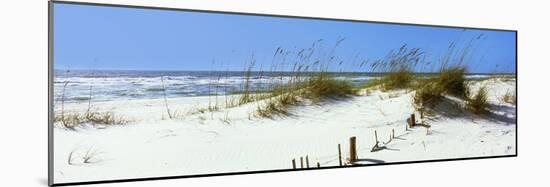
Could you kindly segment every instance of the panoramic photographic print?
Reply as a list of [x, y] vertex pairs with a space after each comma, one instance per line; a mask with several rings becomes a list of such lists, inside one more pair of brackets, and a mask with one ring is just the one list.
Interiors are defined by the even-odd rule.
[[54, 184], [182, 176], [194, 176], [248, 172], [313, 169], [441, 160], [511, 156], [516, 155], [517, 112], [516, 31], [385, 23], [179, 10], [90, 5], [67, 3], [53, 3], [51, 15], [51, 106], [51, 173]]

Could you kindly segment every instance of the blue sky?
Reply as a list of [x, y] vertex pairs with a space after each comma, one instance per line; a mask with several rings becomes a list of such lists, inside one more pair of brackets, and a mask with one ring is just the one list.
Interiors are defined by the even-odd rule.
[[483, 33], [483, 39], [477, 41], [471, 62], [467, 67], [470, 72], [492, 73], [497, 72], [515, 73], [515, 53], [516, 41], [514, 32], [480, 30], [402, 25], [287, 18], [175, 11], [65, 4], [54, 4], [54, 68], [59, 69], [95, 69], [138, 70], [242, 70], [253, 54], [258, 66], [268, 67], [272, 62], [273, 54], [278, 47], [297, 50], [310, 47], [314, 41], [321, 39], [320, 50], [328, 51], [340, 39], [345, 38], [335, 51], [335, 55], [344, 61], [345, 66], [333, 67], [332, 71], [357, 71], [358, 67], [352, 65], [352, 61], [373, 60], [382, 58], [391, 50], [406, 44], [410, 47], [422, 48], [427, 54], [427, 61], [437, 62], [452, 41], [461, 45]]

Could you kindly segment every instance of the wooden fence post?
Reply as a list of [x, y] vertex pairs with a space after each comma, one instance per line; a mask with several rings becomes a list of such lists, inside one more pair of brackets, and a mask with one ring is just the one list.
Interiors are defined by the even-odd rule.
[[317, 162], [317, 167], [320, 168], [320, 164], [321, 163]]
[[342, 161], [341, 150], [341, 146], [342, 145], [338, 144], [338, 154], [339, 162], [339, 166], [342, 166]]
[[378, 140], [377, 133], [377, 132], [375, 129], [375, 141], [377, 146], [379, 142]]
[[415, 114], [413, 114], [415, 113], [411, 114], [411, 126], [415, 126], [416, 121], [415, 118]]
[[308, 155], [306, 155], [306, 167], [309, 168], [309, 162]]
[[292, 165], [293, 169], [296, 169], [296, 164], [295, 159], [292, 159]]
[[354, 163], [357, 159], [358, 158], [357, 154], [356, 145], [356, 137], [350, 137], [349, 142], [350, 146], [349, 149], [350, 159], [350, 163]]
[[396, 138], [395, 137], [395, 133], [393, 128], [392, 130], [392, 139]]
[[303, 157], [300, 157], [300, 163], [301, 161], [300, 165], [303, 170], [304, 166]]

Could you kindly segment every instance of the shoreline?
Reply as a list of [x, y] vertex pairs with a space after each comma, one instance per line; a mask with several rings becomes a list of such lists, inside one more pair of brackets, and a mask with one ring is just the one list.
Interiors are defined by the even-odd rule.
[[[55, 103], [59, 102], [63, 83], [69, 83], [68, 91], [65, 94], [65, 103], [81, 103], [88, 102], [89, 98], [89, 90], [93, 87], [95, 92], [92, 96], [93, 102], [99, 102], [125, 100], [150, 99], [155, 99], [162, 98], [163, 90], [165, 90], [168, 98], [193, 97], [207, 96], [212, 93], [209, 89], [220, 88], [216, 92], [219, 96], [240, 94], [242, 87], [246, 80], [244, 75], [234, 75], [227, 77], [227, 75], [220, 79], [212, 75], [203, 75], [199, 76], [185, 75], [168, 75], [165, 81], [167, 89], [163, 89], [160, 75], [151, 77], [143, 77], [135, 75], [137, 77], [121, 77], [117, 76], [113, 77], [106, 76], [100, 77], [60, 77], [54, 78], [58, 81], [54, 85], [56, 91], [54, 94]], [[369, 73], [365, 75], [356, 75], [350, 76], [343, 72], [340, 76], [336, 75], [334, 79], [341, 80], [347, 80], [356, 86], [368, 83], [370, 81], [379, 79], [389, 73]], [[279, 79], [284, 77], [285, 80], [294, 76], [294, 75], [280, 77], [274, 72], [270, 72], [278, 76], [261, 75], [251, 75], [250, 83], [255, 89], [272, 84], [276, 84]], [[489, 79], [497, 77], [504, 78], [515, 78], [514, 74], [466, 74], [465, 77], [467, 81], [475, 81]], [[438, 74], [434, 73], [410, 73], [420, 79]], [[117, 81], [117, 85], [112, 83]], [[128, 90], [119, 88], [128, 88]]]

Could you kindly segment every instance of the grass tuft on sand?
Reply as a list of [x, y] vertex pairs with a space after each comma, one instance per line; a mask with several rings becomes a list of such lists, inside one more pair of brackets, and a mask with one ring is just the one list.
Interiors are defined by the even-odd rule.
[[345, 80], [337, 80], [329, 75], [325, 73], [321, 72], [311, 78], [306, 83], [305, 88], [304, 86], [305, 97], [312, 100], [317, 101], [321, 100], [322, 98], [331, 97], [345, 97], [351, 95], [353, 92], [353, 88], [350, 82]]
[[447, 94], [461, 98], [466, 98], [469, 94], [468, 88], [466, 84], [466, 80], [465, 75], [466, 71], [465, 67], [457, 66], [453, 66], [455, 67], [442, 68], [438, 76], [433, 80], [438, 87], [443, 91], [443, 93]]
[[478, 115], [483, 114], [487, 112], [488, 103], [487, 98], [488, 98], [487, 93], [486, 87], [482, 87], [477, 91], [478, 92], [466, 100], [466, 109], [467, 109], [471, 112]]
[[434, 106], [442, 99], [443, 95], [443, 91], [441, 87], [435, 82], [425, 81], [425, 84], [418, 89], [417, 89], [413, 99], [415, 105], [419, 107], [419, 108], [423, 108], [427, 107], [430, 108]]
[[344, 98], [349, 96], [355, 92], [350, 82], [346, 80], [338, 80], [324, 72], [319, 72], [302, 82], [296, 82], [291, 86], [286, 86], [290, 89], [283, 89], [283, 87], [279, 87], [272, 92], [273, 98], [265, 99], [267, 100], [265, 104], [260, 104], [257, 109], [256, 112], [258, 116], [263, 117], [271, 118], [275, 115], [289, 115], [288, 108], [297, 104], [306, 99], [313, 103], [317, 103], [327, 98]]
[[88, 123], [94, 125], [98, 124], [103, 125], [124, 125], [129, 123], [130, 121], [121, 116], [117, 116], [112, 112], [87, 112], [83, 114], [81, 113], [66, 113], [54, 116], [54, 124], [59, 124], [68, 129], [73, 129], [78, 126]]
[[516, 93], [517, 92], [513, 92], [507, 91], [505, 95], [501, 98], [501, 101], [507, 103], [515, 105], [517, 104]]

